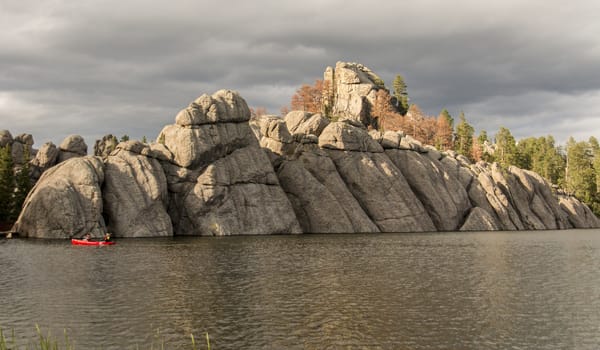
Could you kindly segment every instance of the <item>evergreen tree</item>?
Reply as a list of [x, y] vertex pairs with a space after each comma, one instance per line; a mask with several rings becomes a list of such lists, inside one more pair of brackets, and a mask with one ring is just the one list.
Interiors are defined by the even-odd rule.
[[148, 138], [144, 135], [142, 138], [141, 142], [145, 144], [148, 142], [147, 139]]
[[456, 127], [455, 150], [458, 153], [465, 156], [473, 161], [472, 151], [473, 147], [472, 143], [473, 143], [474, 128], [467, 122], [465, 116], [462, 111], [459, 117], [460, 121]]
[[120, 142], [125, 142], [130, 140], [130, 137], [126, 134], [122, 136], [120, 140]]
[[409, 100], [407, 92], [407, 86], [402, 76], [398, 74], [393, 81], [394, 95], [398, 102], [398, 110], [401, 115], [406, 115], [409, 108]]
[[555, 142], [552, 136], [536, 138], [532, 137], [520, 140], [517, 146], [517, 151], [518, 157], [516, 165], [524, 169], [531, 170], [539, 174], [544, 177], [552, 183], [559, 185], [562, 181], [565, 167], [565, 163], [559, 148], [555, 147]]
[[485, 143], [490, 141], [488, 137], [486, 130], [482, 130], [477, 138], [477, 142], [481, 147], [481, 160], [492, 163], [494, 160], [494, 156], [487, 151], [487, 146], [486, 148]]
[[596, 175], [593, 166], [593, 152], [590, 143], [586, 142], [577, 142], [571, 137], [567, 144], [567, 172], [566, 181], [567, 189], [582, 201], [589, 205], [593, 203], [596, 196], [597, 189], [596, 184]]
[[507, 128], [501, 127], [495, 137], [496, 149], [494, 156], [495, 159], [502, 167], [507, 168], [512, 165], [516, 165], [517, 158], [517, 151], [515, 139]]
[[15, 183], [12, 157], [10, 144], [0, 148], [0, 222], [6, 222], [10, 221], [13, 215], [13, 199]]
[[25, 147], [24, 159], [24, 163], [19, 170], [16, 175], [16, 189], [14, 194], [13, 207], [11, 218], [12, 220], [16, 220], [18, 217], [22, 208], [24, 202], [28, 194], [32, 187], [31, 178], [31, 172], [29, 163], [30, 159], [30, 155], [29, 148]]

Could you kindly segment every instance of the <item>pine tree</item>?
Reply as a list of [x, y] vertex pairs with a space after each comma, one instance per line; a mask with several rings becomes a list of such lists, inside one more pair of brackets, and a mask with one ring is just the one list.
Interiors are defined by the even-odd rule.
[[465, 116], [462, 111], [459, 117], [460, 121], [456, 128], [455, 151], [460, 154], [465, 156], [473, 161], [472, 150], [472, 145], [474, 132], [474, 128], [467, 122]]
[[501, 127], [495, 137], [496, 149], [494, 156], [495, 159], [502, 167], [507, 168], [512, 165], [516, 165], [517, 153], [516, 142], [509, 129]]
[[0, 148], [0, 222], [9, 222], [13, 215], [13, 199], [15, 184], [13, 165], [13, 163], [10, 144]]
[[409, 100], [407, 92], [407, 86], [402, 76], [398, 74], [393, 81], [394, 95], [398, 102], [398, 110], [401, 115], [406, 115], [409, 108]]
[[588, 204], [592, 204], [596, 196], [597, 189], [596, 184], [596, 175], [593, 166], [593, 152], [590, 143], [586, 142], [576, 142], [572, 137], [567, 144], [567, 177], [566, 184], [568, 190], [581, 200]]
[[12, 212], [11, 219], [15, 221], [18, 217], [27, 196], [32, 187], [31, 178], [31, 172], [29, 163], [30, 159], [30, 155], [29, 148], [25, 147], [24, 159], [24, 163], [19, 170], [16, 175], [16, 189], [14, 195]]

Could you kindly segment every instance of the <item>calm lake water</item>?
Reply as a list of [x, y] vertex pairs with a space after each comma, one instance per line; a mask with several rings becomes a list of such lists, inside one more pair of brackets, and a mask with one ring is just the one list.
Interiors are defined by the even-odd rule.
[[78, 349], [146, 349], [158, 338], [163, 339], [168, 349], [191, 349], [190, 333], [199, 339], [208, 331], [213, 349], [593, 349], [600, 344], [600, 230], [538, 232], [268, 236], [211, 238], [205, 237], [162, 239], [120, 239], [114, 247], [72, 247], [68, 241], [0, 240], [0, 326], [6, 331], [14, 328], [23, 339], [35, 335], [35, 323], [61, 338], [65, 328]]

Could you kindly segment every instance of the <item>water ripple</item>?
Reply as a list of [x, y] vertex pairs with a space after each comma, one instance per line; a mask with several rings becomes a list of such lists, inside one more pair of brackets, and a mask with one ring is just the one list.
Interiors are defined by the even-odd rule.
[[199, 339], [208, 331], [214, 349], [398, 349], [528, 349], [593, 349], [600, 341], [600, 238], [599, 231], [564, 231], [560, 232], [443, 234], [335, 235], [121, 240], [113, 247], [73, 247], [62, 241], [13, 240], [0, 243], [0, 327], [20, 331], [32, 337], [36, 323], [58, 335], [66, 328], [78, 349], [102, 348], [107, 350], [145, 348], [150, 344], [164, 341], [172, 349], [189, 347], [191, 332]]

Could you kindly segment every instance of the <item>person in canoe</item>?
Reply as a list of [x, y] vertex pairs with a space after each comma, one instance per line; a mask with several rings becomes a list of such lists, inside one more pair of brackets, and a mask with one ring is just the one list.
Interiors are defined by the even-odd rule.
[[91, 239], [91, 235], [90, 233], [86, 233], [82, 238], [82, 240], [86, 241], [90, 241]]
[[104, 241], [107, 242], [111, 242], [112, 240], [111, 235], [110, 233], [106, 233], [104, 236]]

